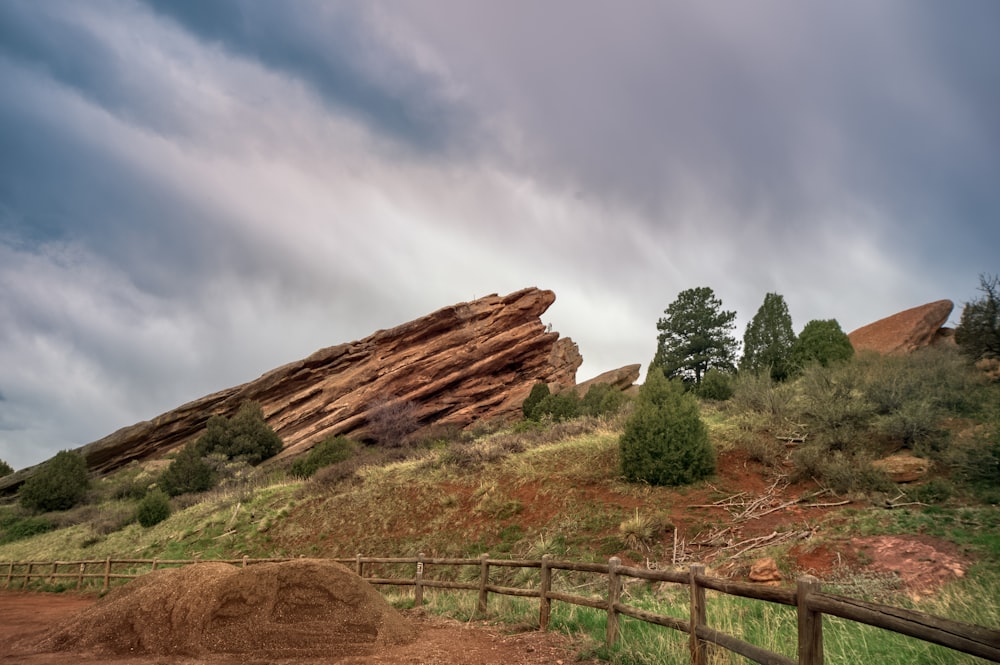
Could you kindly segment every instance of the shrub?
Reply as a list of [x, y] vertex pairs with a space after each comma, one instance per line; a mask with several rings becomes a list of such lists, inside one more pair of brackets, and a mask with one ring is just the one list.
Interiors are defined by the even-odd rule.
[[543, 383], [536, 383], [532, 388], [529, 395], [522, 404], [522, 411], [525, 419], [536, 421], [540, 419], [540, 415], [537, 414], [537, 407], [544, 397], [550, 396], [550, 390], [547, 384]]
[[538, 404], [535, 410], [536, 416], [540, 419], [548, 418], [555, 422], [560, 422], [578, 417], [581, 410], [579, 397], [572, 391], [568, 391], [546, 395]]
[[611, 385], [600, 383], [590, 387], [580, 402], [580, 412], [584, 415], [596, 417], [616, 414], [628, 400], [628, 396], [619, 389]]
[[679, 382], [667, 380], [660, 372], [649, 372], [646, 381], [640, 389], [633, 413], [626, 422], [620, 441], [620, 455], [622, 472], [627, 480], [648, 482], [655, 485], [680, 485], [690, 483], [713, 474], [715, 465], [714, 452], [709, 441], [706, 427], [700, 416], [695, 398], [685, 393]]
[[778, 383], [772, 379], [768, 373], [760, 372], [740, 372], [734, 382], [733, 403], [738, 410], [762, 414], [775, 423], [786, 420], [789, 416], [794, 393], [793, 387], [784, 383]]
[[306, 456], [298, 459], [290, 466], [290, 474], [299, 478], [308, 478], [321, 468], [344, 461], [351, 457], [356, 449], [357, 445], [353, 440], [341, 435], [327, 437], [313, 447]]
[[236, 414], [229, 418], [217, 415], [210, 417], [206, 426], [206, 431], [197, 442], [200, 455], [207, 456], [213, 453], [221, 453], [230, 459], [241, 458], [251, 465], [255, 465], [277, 454], [284, 447], [281, 439], [265, 421], [262, 409], [256, 402], [248, 401], [242, 404]]
[[160, 477], [159, 483], [163, 490], [172, 497], [187, 493], [202, 492], [212, 488], [216, 482], [216, 477], [212, 467], [201, 457], [198, 444], [189, 444], [182, 449]]
[[4, 476], [12, 474], [15, 470], [5, 461], [0, 458], [0, 477], [4, 477]]
[[5, 515], [0, 520], [0, 545], [25, 539], [57, 528], [53, 523], [43, 517], [31, 516]]
[[733, 375], [729, 373], [721, 371], [716, 368], [710, 368], [695, 391], [697, 395], [703, 398], [718, 401], [725, 401], [730, 399], [734, 393]]
[[798, 383], [801, 394], [798, 418], [807, 423], [811, 440], [822, 443], [828, 450], [847, 450], [854, 452], [861, 450], [868, 439], [866, 435], [873, 415], [873, 410], [860, 387], [858, 374], [854, 366], [825, 367], [815, 364], [808, 367]]
[[409, 445], [412, 435], [419, 428], [419, 422], [417, 414], [417, 405], [412, 401], [393, 398], [380, 398], [373, 403], [368, 416], [368, 427], [369, 435], [380, 445], [391, 448], [403, 447]]
[[790, 355], [792, 366], [800, 369], [816, 362], [824, 367], [836, 362], [849, 360], [854, 354], [854, 350], [848, 337], [842, 330], [838, 322], [833, 319], [828, 320], [813, 320], [807, 323], [792, 346]]
[[25, 508], [44, 512], [69, 509], [83, 499], [89, 486], [89, 479], [86, 463], [82, 455], [69, 451], [61, 451], [48, 461], [33, 475], [26, 480], [20, 491], [20, 502]]
[[136, 513], [136, 518], [140, 525], [146, 528], [152, 527], [166, 519], [170, 514], [170, 506], [168, 497], [162, 490], [156, 489], [147, 494], [139, 503]]

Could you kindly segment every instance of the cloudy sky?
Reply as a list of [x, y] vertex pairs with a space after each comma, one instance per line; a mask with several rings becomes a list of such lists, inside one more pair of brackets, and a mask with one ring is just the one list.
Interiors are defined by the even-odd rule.
[[682, 289], [708, 285], [738, 317], [738, 338], [768, 291], [785, 296], [797, 331], [809, 320], [836, 318], [846, 332], [900, 310], [942, 298], [961, 304], [976, 297], [979, 273], [1000, 273], [1000, 3], [990, 0], [949, 3], [909, 0], [669, 2], [403, 0], [251, 2], [236, 0], [3, 0], [0, 4], [0, 457], [18, 469], [325, 347], [361, 338], [456, 302], [532, 286], [553, 289], [558, 299], [543, 319], [577, 342], [586, 361], [577, 378], [653, 358], [657, 318]]

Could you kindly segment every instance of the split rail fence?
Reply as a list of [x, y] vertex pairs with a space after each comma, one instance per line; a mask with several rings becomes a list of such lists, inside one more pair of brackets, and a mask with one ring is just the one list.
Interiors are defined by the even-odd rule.
[[[563, 562], [546, 556], [539, 560], [492, 559], [487, 553], [478, 558], [436, 558], [423, 556], [400, 558], [361, 557], [331, 559], [347, 566], [353, 565], [357, 574], [373, 585], [413, 586], [415, 607], [423, 604], [424, 589], [431, 588], [476, 591], [478, 595], [477, 612], [486, 615], [489, 593], [539, 599], [538, 629], [547, 630], [553, 600], [608, 612], [605, 639], [609, 646], [618, 641], [620, 615], [687, 633], [692, 665], [707, 665], [709, 644], [714, 644], [763, 665], [823, 665], [823, 615], [830, 615], [901, 634], [1000, 663], [1000, 630], [964, 623], [917, 611], [867, 602], [822, 592], [819, 580], [811, 576], [800, 577], [794, 589], [739, 582], [705, 575], [704, 565], [691, 565], [688, 570], [666, 571], [623, 566], [616, 556], [605, 563]], [[709, 626], [706, 619], [706, 590], [797, 608], [797, 660], [767, 650]], [[101, 560], [0, 563], [5, 589], [28, 588], [31, 581], [81, 590], [99, 585], [106, 592], [111, 585], [159, 569], [200, 563], [200, 560], [108, 559]], [[623, 583], [627, 578], [689, 586], [689, 616], [685, 619], [632, 607], [622, 601]], [[607, 577], [606, 595], [599, 599], [552, 590], [553, 571], [570, 571], [599, 574]], [[490, 582], [490, 569], [495, 567], [539, 569], [537, 588], [502, 587]], [[477, 583], [434, 578], [425, 575], [430, 566], [475, 566], [480, 570]], [[373, 577], [378, 565], [415, 566], [413, 578]], [[290, 558], [252, 559], [245, 557], [224, 562], [245, 567], [252, 564], [286, 561]]]

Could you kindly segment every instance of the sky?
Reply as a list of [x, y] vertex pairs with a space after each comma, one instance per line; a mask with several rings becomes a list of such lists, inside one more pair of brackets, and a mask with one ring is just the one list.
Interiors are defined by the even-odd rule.
[[885, 0], [553, 1], [407, 0], [248, 2], [240, 0], [5, 0], [0, 3], [0, 457], [18, 470], [331, 345], [352, 341], [455, 303], [532, 286], [553, 290], [558, 298], [542, 320], [577, 343], [584, 358], [577, 380], [653, 357], [659, 317], [682, 290], [707, 285], [737, 317], [737, 339], [769, 291], [785, 297], [797, 332], [810, 320], [835, 318], [846, 332], [904, 309], [945, 298], [955, 301], [954, 326], [965, 303], [978, 297], [979, 275], [1000, 273], [1000, 6], [995, 0]]

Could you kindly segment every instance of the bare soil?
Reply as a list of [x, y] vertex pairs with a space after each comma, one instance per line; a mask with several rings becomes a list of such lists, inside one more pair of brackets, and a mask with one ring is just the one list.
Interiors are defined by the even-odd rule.
[[26, 638], [36, 637], [95, 603], [96, 598], [57, 594], [31, 593], [0, 593], [0, 663], [26, 665], [260, 665], [267, 663], [286, 665], [404, 665], [455, 665], [473, 663], [488, 665], [555, 665], [577, 663], [596, 665], [597, 661], [575, 659], [576, 650], [569, 639], [561, 635], [530, 630], [513, 633], [480, 622], [464, 623], [411, 611], [403, 612], [418, 631], [417, 640], [409, 645], [388, 648], [366, 656], [273, 658], [261, 659], [246, 655], [211, 654], [195, 657], [112, 656], [83, 652], [32, 652], [14, 647]]

